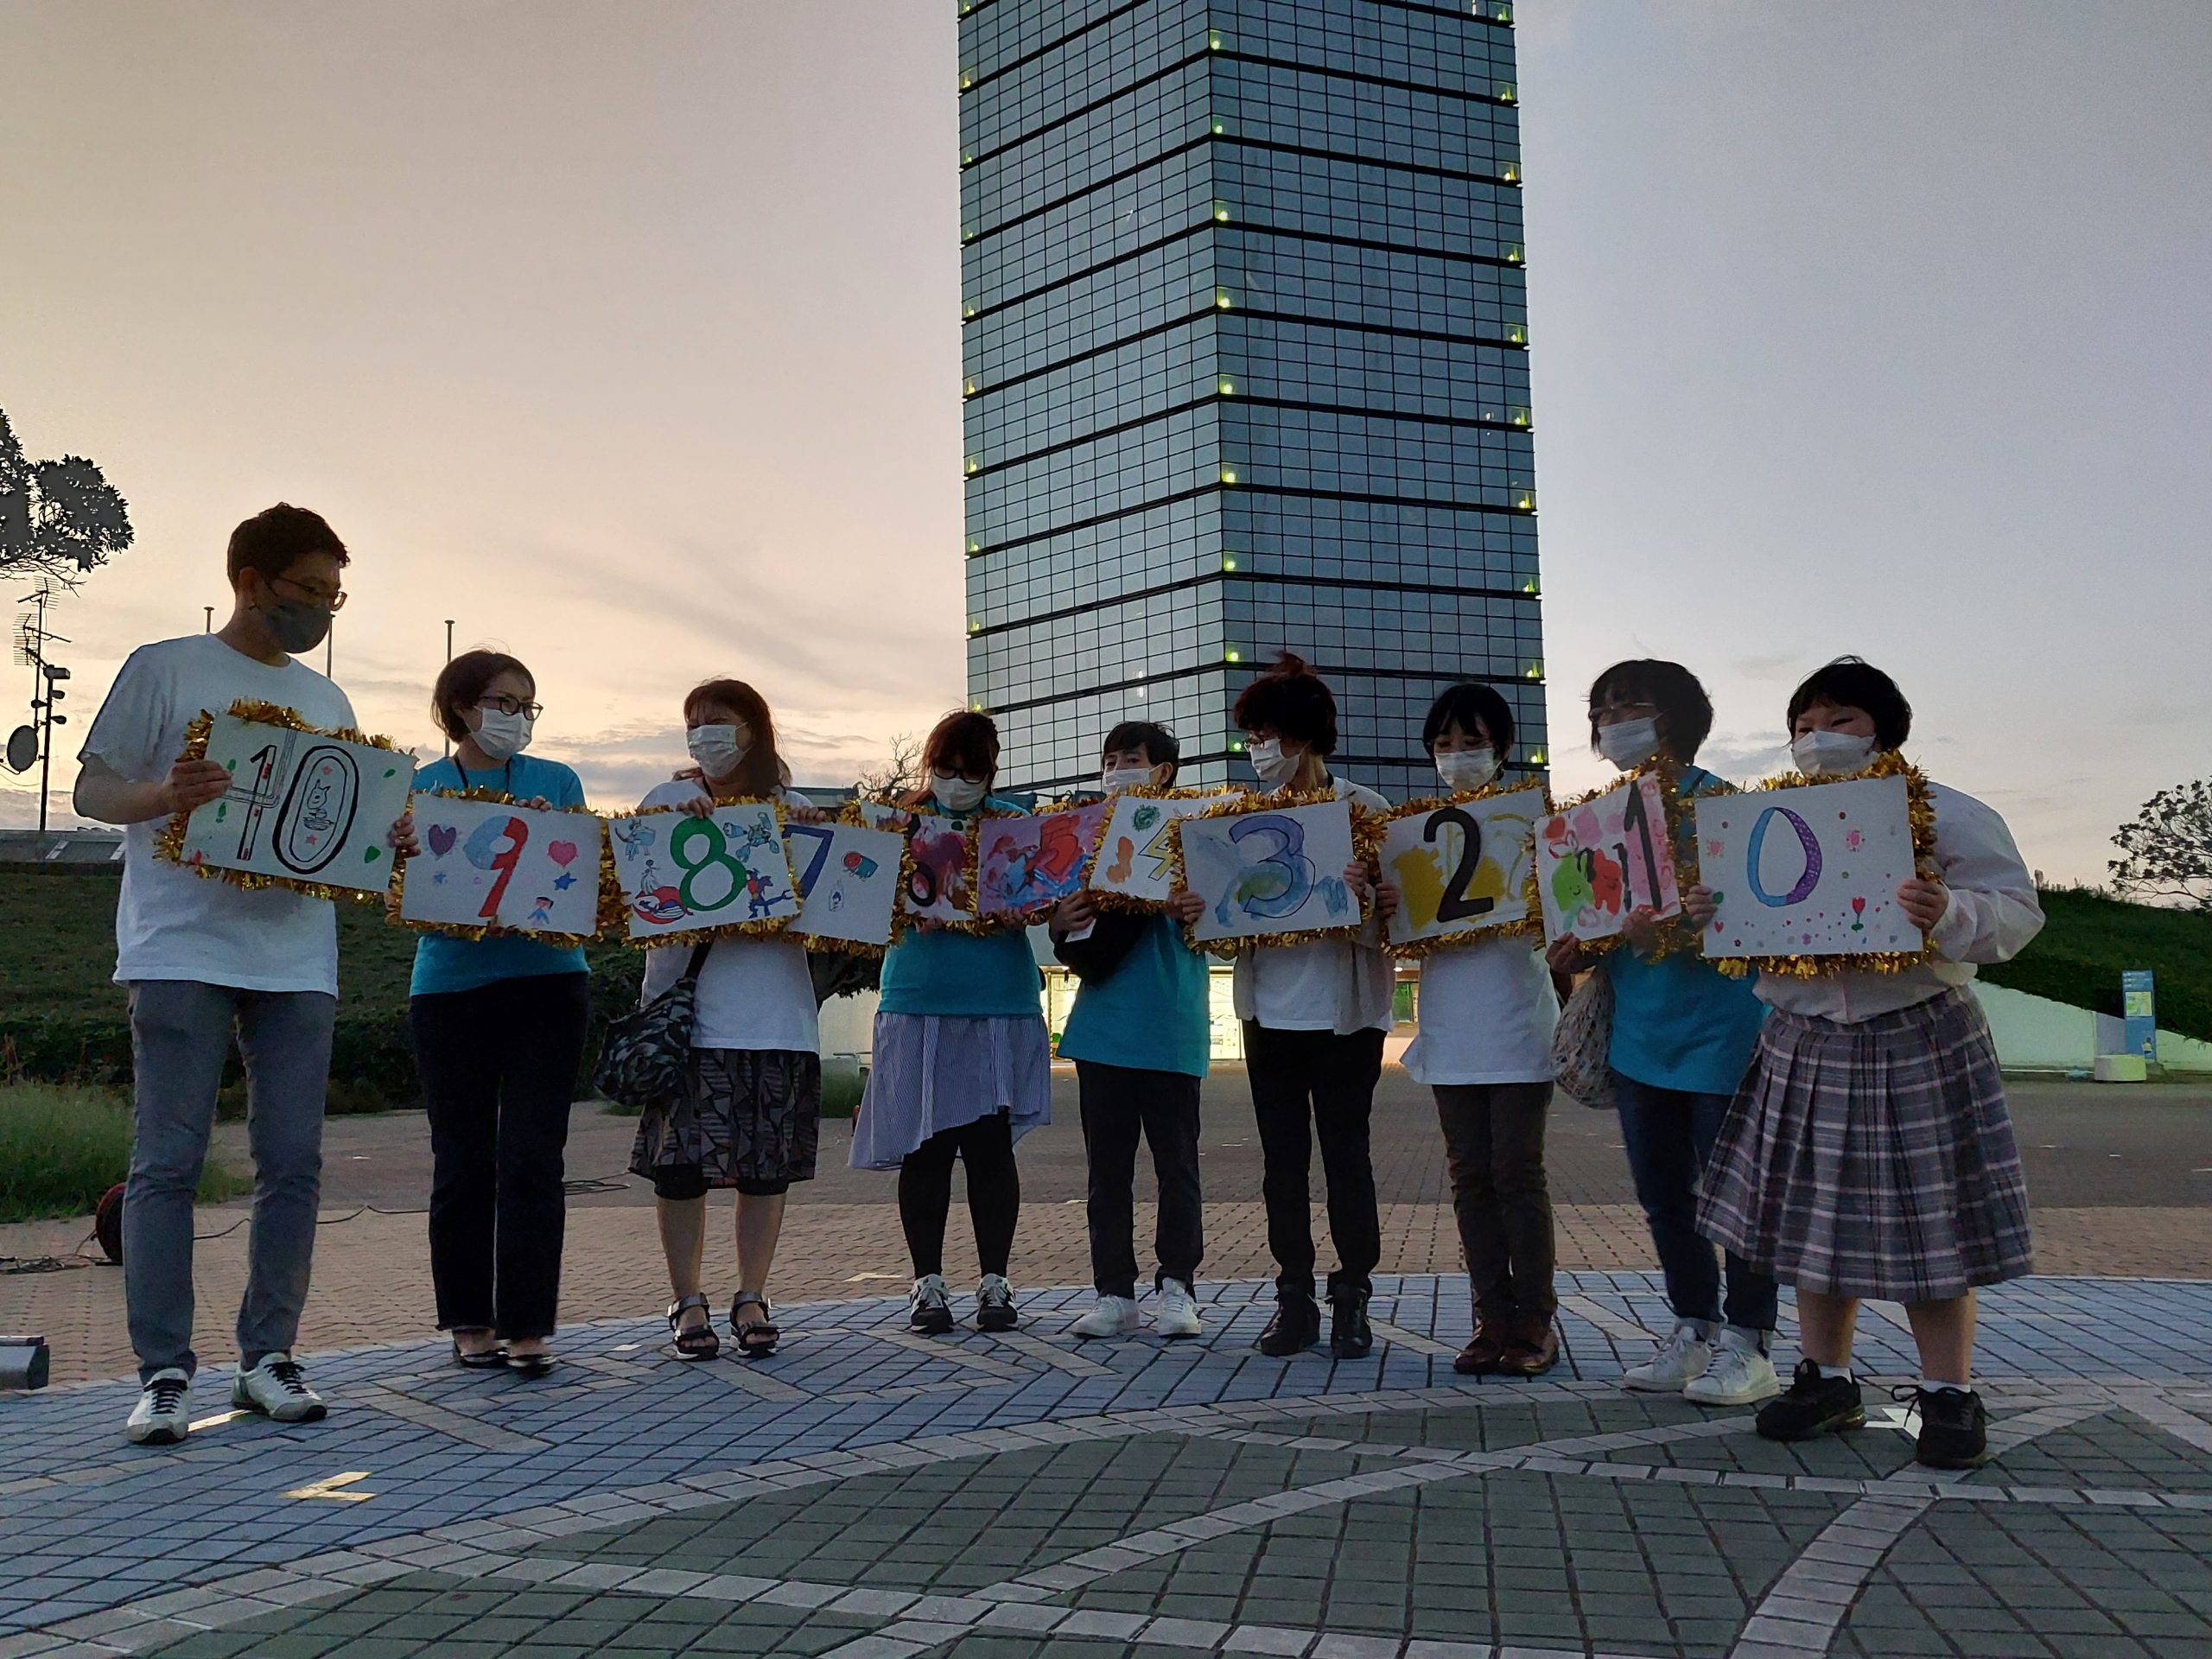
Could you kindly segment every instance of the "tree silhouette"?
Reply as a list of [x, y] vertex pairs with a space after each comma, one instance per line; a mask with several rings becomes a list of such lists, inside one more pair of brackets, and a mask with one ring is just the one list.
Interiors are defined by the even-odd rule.
[[27, 459], [4, 410], [0, 410], [0, 578], [43, 574], [73, 589], [88, 573], [130, 544], [133, 536], [125, 501], [91, 460], [77, 456], [34, 462]]
[[910, 792], [920, 782], [922, 739], [912, 734], [898, 734], [890, 739], [890, 753], [886, 759], [861, 771], [856, 780], [857, 791], [861, 796], [893, 800]]
[[2159, 792], [2143, 806], [2136, 818], [2117, 830], [2112, 839], [2123, 855], [2109, 864], [2116, 887], [2152, 896], [2177, 899], [2212, 910], [2212, 779], [2175, 785]]

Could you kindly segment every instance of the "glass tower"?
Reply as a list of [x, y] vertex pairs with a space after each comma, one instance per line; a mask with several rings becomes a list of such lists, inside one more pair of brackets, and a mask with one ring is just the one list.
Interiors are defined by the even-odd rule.
[[1307, 658], [1338, 693], [1338, 772], [1399, 799], [1434, 787], [1419, 728], [1434, 693], [1459, 678], [1493, 683], [1516, 709], [1524, 771], [1546, 756], [1513, 27], [1503, 0], [959, 0], [969, 702], [999, 718], [1004, 787], [1049, 791], [1093, 779], [1103, 734], [1122, 718], [1159, 719], [1181, 737], [1186, 783], [1249, 780], [1229, 712], [1240, 689], [1285, 648]]

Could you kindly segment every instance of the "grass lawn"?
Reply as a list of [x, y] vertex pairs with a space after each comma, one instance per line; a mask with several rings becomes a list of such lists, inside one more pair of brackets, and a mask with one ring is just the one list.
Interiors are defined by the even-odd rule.
[[[104, 1193], [127, 1173], [131, 1131], [130, 1111], [118, 1097], [100, 1090], [31, 1084], [0, 1084], [0, 1223], [84, 1215], [92, 1211]], [[199, 1192], [200, 1202], [218, 1202], [250, 1190], [250, 1184], [218, 1165], [212, 1156], [204, 1168]]]
[[2143, 969], [2154, 970], [2159, 1027], [2197, 1039], [2212, 1040], [2212, 912], [2178, 910], [2127, 903], [2090, 889], [2056, 889], [2041, 893], [2047, 925], [2037, 939], [2013, 962], [1980, 969], [1981, 976], [1993, 983], [2117, 1016], [2121, 1014], [2121, 971]]

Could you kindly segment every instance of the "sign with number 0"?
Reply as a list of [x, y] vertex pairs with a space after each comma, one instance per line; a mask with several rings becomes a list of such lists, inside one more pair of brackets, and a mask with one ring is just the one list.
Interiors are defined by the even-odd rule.
[[1386, 925], [1389, 939], [1398, 947], [1462, 943], [1529, 920], [1527, 889], [1533, 866], [1535, 822], [1548, 812], [1547, 794], [1540, 785], [1414, 804], [1390, 814], [1385, 823], [1379, 856], [1382, 877], [1397, 889], [1400, 902]]
[[176, 849], [179, 861], [197, 870], [240, 872], [293, 887], [340, 887], [373, 895], [388, 890], [394, 866], [387, 838], [394, 823], [404, 814], [416, 767], [410, 754], [324, 734], [223, 714], [212, 718], [204, 756], [232, 772], [232, 788], [192, 813]]
[[1916, 870], [1908, 779], [1895, 775], [1703, 798], [1695, 802], [1701, 878], [1715, 897], [1716, 916], [1702, 934], [1703, 954], [1709, 958], [1873, 955], [1917, 952], [1926, 941], [1897, 903], [1897, 890]]

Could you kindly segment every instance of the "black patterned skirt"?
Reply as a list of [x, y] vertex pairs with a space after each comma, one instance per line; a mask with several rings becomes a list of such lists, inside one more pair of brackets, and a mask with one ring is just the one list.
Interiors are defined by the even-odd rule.
[[816, 1173], [822, 1088], [820, 1059], [815, 1052], [774, 1050], [693, 1049], [683, 1096], [641, 1114], [630, 1166], [631, 1173], [648, 1178], [676, 1169], [699, 1168], [709, 1187], [810, 1180]]
[[1804, 1291], [1911, 1302], [1945, 1300], [2032, 1271], [2028, 1200], [1993, 1041], [1979, 1003], [1955, 988], [1924, 1002], [1852, 1025], [1772, 1010], [1703, 1176], [1698, 1231], [1775, 1278]]

